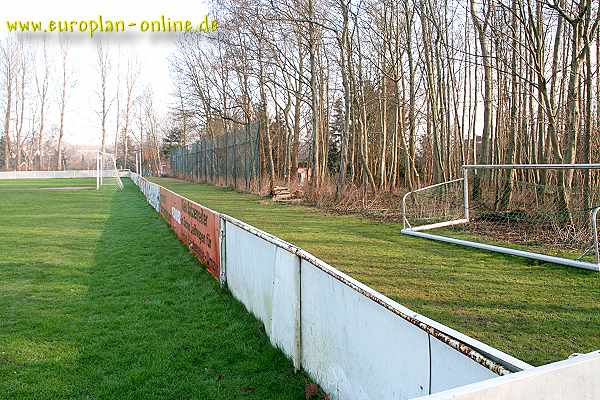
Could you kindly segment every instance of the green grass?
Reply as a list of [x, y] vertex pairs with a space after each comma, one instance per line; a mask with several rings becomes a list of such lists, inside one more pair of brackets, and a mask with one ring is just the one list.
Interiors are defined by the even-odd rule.
[[200, 266], [159, 217], [147, 204], [134, 185], [128, 182], [123, 192], [86, 190], [64, 191], [37, 190], [36, 188], [91, 184], [94, 180], [50, 180], [46, 181], [0, 181], [0, 399], [304, 399], [305, 374], [294, 372], [290, 361], [270, 344], [261, 323], [254, 318]]
[[600, 273], [549, 264], [400, 235], [401, 225], [377, 222], [354, 216], [331, 215], [312, 208], [274, 204], [258, 197], [208, 185], [196, 184], [166, 178], [155, 181], [206, 206], [240, 219], [304, 248], [357, 279], [412, 309], [532, 364], [539, 365], [565, 358], [575, 352], [589, 352], [600, 348]]
[[32, 179], [10, 180], [4, 180], [0, 181], [0, 191], [4, 192], [18, 190], [18, 191], [29, 190], [42, 190], [50, 188], [75, 187], [96, 187], [96, 178], [57, 178], [55, 179]]

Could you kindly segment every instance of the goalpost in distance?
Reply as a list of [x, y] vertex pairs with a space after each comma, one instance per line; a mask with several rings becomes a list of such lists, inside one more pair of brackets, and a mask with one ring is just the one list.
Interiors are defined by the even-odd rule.
[[119, 191], [124, 189], [123, 183], [120, 177], [115, 158], [113, 154], [100, 151], [97, 152], [96, 169], [96, 189], [99, 190], [101, 186], [110, 185], [115, 185]]
[[463, 165], [461, 178], [421, 188], [407, 193], [403, 199], [403, 233], [413, 236], [580, 268], [600, 271], [600, 257], [598, 239], [598, 216], [600, 209], [600, 164], [511, 164], [507, 165]]

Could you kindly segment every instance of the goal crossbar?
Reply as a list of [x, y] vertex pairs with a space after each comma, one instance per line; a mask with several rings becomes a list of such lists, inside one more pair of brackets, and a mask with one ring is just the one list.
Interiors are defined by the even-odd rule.
[[591, 163], [589, 164], [496, 164], [498, 165], [490, 164], [467, 164], [462, 166], [462, 170], [483, 169], [558, 169], [600, 169], [600, 163]]
[[[468, 172], [472, 170], [485, 170], [500, 169], [504, 170], [517, 169], [536, 169], [559, 170], [587, 169], [600, 170], [600, 163], [592, 164], [513, 164], [483, 165], [471, 164], [462, 166], [463, 177], [431, 185], [408, 192], [402, 197], [403, 227], [401, 234], [458, 245], [505, 254], [589, 270], [600, 271], [600, 250], [598, 234], [598, 216], [600, 212], [600, 206], [596, 206], [590, 209], [590, 222], [593, 243], [591, 247], [595, 257], [595, 262], [589, 262], [576, 259], [572, 259], [500, 246], [424, 232], [428, 230], [466, 224], [470, 222], [469, 203], [469, 189]], [[461, 182], [463, 187], [463, 215], [459, 218], [412, 227], [407, 216], [407, 200], [416, 193]]]

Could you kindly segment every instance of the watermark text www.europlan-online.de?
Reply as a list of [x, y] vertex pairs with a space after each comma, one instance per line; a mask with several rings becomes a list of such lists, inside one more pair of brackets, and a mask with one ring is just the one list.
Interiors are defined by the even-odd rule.
[[199, 32], [208, 33], [216, 31], [218, 27], [217, 20], [211, 18], [207, 15], [203, 18], [195, 22], [190, 20], [172, 19], [161, 15], [159, 18], [147, 20], [133, 20], [111, 19], [100, 16], [93, 19], [73, 19], [69, 20], [61, 19], [51, 19], [46, 21], [20, 20], [6, 20], [6, 27], [9, 32], [34, 33], [59, 32], [85, 33], [91, 38], [97, 33], [104, 32], [115, 33], [136, 31], [137, 32], [161, 32], [165, 33], [180, 32]]

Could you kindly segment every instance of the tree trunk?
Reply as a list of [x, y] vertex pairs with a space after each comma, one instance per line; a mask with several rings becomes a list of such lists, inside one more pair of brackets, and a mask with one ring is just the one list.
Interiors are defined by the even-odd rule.
[[[7, 172], [10, 168], [10, 121], [12, 101], [12, 88], [14, 65], [13, 67], [12, 59], [7, 59], [6, 62], [7, 63], [5, 80], [6, 78], [6, 99], [7, 99], [5, 112], [4, 125], [4, 168]], [[7, 48], [6, 50], [8, 55], [11, 50]]]
[[[479, 153], [478, 164], [488, 164], [490, 152], [490, 139], [492, 128], [492, 95], [493, 97], [492, 67], [486, 34], [488, 23], [487, 19], [493, 7], [493, 3], [488, 7], [491, 9], [486, 12], [484, 23], [482, 23], [477, 16], [474, 7], [474, 0], [470, 0], [470, 9], [474, 25], [477, 31], [481, 52], [484, 75], [484, 105], [483, 124], [481, 144], [481, 150]], [[485, 173], [475, 174], [473, 181], [473, 199], [477, 199], [481, 196], [480, 176]]]

